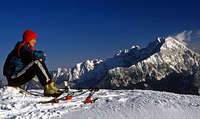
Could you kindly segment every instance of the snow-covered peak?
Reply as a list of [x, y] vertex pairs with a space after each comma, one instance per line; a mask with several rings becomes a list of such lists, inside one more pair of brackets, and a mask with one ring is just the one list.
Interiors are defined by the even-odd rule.
[[101, 63], [102, 61], [103, 60], [96, 59], [94, 60], [87, 60], [83, 62], [76, 64], [74, 68], [77, 70], [79, 70], [83, 67], [84, 67], [89, 70], [92, 69], [93, 69], [94, 65], [97, 64]]
[[132, 46], [131, 49], [140, 49], [140, 46], [138, 45], [134, 45], [136, 46]]
[[[159, 53], [162, 57], [162, 54], [165, 54], [174, 51], [183, 51], [190, 50], [192, 52], [190, 49], [188, 49], [184, 42], [182, 42], [176, 39], [176, 37], [168, 36], [170, 37], [164, 38], [159, 37], [154, 41], [150, 42], [145, 48], [141, 48], [137, 46], [133, 46], [133, 47], [129, 49], [121, 50], [117, 55], [116, 53], [115, 58], [118, 57], [132, 57], [133, 59], [133, 61], [131, 62], [139, 61], [143, 60], [149, 57], [150, 58], [151, 58]], [[114, 58], [113, 60], [115, 60]]]
[[60, 68], [57, 69], [58, 74], [61, 74], [62, 69]]
[[134, 52], [140, 50], [142, 48], [140, 46], [136, 45], [133, 46], [129, 49], [119, 50], [119, 52], [113, 56], [121, 56], [125, 55], [130, 52]]
[[53, 80], [56, 80], [61, 78], [59, 77], [64, 77], [69, 73], [71, 69], [63, 68], [58, 68], [56, 69], [58, 70], [54, 71], [51, 72], [53, 76]]
[[186, 44], [185, 46], [184, 42], [179, 41], [173, 37], [170, 36], [166, 38], [165, 41], [165, 42], [161, 48], [161, 50], [175, 49], [177, 49], [181, 50], [182, 48], [182, 50], [187, 49]]

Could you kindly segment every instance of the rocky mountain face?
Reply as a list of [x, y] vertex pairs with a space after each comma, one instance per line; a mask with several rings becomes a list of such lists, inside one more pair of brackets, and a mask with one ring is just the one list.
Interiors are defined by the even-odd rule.
[[[114, 89], [133, 89], [137, 88], [142, 89], [147, 89], [165, 91], [169, 91], [179, 93], [198, 94], [199, 81], [198, 76], [199, 78], [199, 67], [200, 55], [187, 48], [185, 45], [171, 37], [155, 41], [147, 46], [147, 48], [142, 49], [135, 52], [136, 56], [143, 56], [143, 52], [149, 51], [152, 52], [152, 55], [144, 54], [145, 58], [135, 63], [129, 67], [119, 67], [109, 70], [107, 76], [97, 85], [107, 88], [111, 87]], [[132, 54], [131, 52], [128, 53]]]

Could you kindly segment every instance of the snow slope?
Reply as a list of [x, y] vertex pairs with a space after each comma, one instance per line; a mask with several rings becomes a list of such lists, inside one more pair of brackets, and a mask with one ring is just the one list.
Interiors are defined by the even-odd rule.
[[[87, 97], [88, 93], [82, 94], [84, 95], [74, 97], [72, 101], [63, 101], [57, 104], [41, 104], [35, 103], [39, 101], [51, 99], [51, 98], [35, 96], [28, 96], [21, 94], [19, 94], [17, 90], [12, 88], [4, 88], [0, 90], [0, 119], [36, 119], [67, 119], [65, 118], [74, 119], [135, 119], [199, 119], [200, 115], [200, 97], [196, 96], [188, 95], [180, 95], [171, 93], [159, 92], [147, 90], [146, 91], [140, 90], [101, 90], [93, 96], [96, 97], [101, 97], [96, 103], [86, 105], [82, 101]], [[32, 92], [42, 92], [42, 90], [29, 90]]]

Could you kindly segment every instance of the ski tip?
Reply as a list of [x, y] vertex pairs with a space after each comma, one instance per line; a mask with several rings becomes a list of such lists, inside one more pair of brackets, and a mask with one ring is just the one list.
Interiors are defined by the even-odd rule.
[[87, 98], [84, 103], [87, 104], [94, 103], [100, 98], [93, 98], [95, 99]]
[[87, 104], [91, 103], [91, 98], [88, 97], [85, 101], [86, 105]]
[[72, 100], [72, 96], [66, 96], [65, 100]]

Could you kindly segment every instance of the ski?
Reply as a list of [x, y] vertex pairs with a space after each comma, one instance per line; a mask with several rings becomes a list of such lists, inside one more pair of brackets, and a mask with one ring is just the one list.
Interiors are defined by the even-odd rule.
[[92, 98], [95, 93], [99, 91], [99, 89], [97, 88], [92, 89], [94, 88], [90, 88], [89, 90], [90, 92], [88, 96], [84, 102], [85, 104], [94, 103], [100, 98]]
[[[74, 95], [75, 94], [83, 91], [84, 90], [80, 89], [76, 91], [69, 91], [67, 92], [67, 96], [64, 96], [60, 97], [63, 93], [59, 96], [47, 101], [43, 101], [37, 102], [42, 104], [51, 103], [58, 103], [62, 100], [71, 100]], [[64, 93], [66, 93], [65, 91]]]

